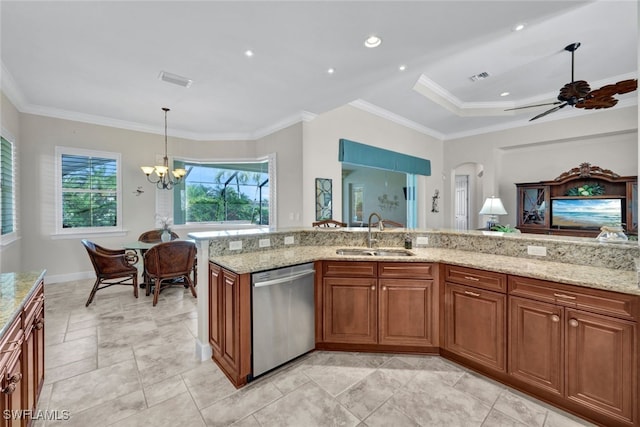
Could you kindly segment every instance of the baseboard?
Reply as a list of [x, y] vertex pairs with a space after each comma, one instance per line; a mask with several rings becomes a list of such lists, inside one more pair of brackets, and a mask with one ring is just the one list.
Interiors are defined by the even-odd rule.
[[72, 273], [68, 274], [52, 275], [46, 274], [44, 280], [45, 284], [68, 282], [72, 281], [90, 279], [95, 279], [95, 271], [87, 271], [85, 272]]
[[212, 351], [211, 347], [208, 342], [204, 344], [201, 343], [200, 340], [196, 339], [196, 357], [197, 359], [202, 361], [206, 360], [210, 360], [212, 357]]

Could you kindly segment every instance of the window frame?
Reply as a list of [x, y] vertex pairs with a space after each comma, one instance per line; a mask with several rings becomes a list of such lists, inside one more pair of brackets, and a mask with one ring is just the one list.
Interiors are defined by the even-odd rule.
[[[11, 166], [12, 186], [11, 184], [12, 193], [11, 208], [13, 212], [13, 229], [11, 232], [4, 234], [0, 234], [0, 246], [5, 246], [19, 239], [18, 231], [19, 231], [18, 198], [18, 186], [19, 182], [18, 171], [19, 173], [18, 165], [16, 140], [14, 136], [3, 127], [1, 130], [2, 134], [0, 136], [11, 145]], [[0, 193], [2, 192], [1, 185], [0, 187]]]
[[[219, 164], [223, 164], [227, 165], [231, 164], [256, 163], [266, 162], [269, 179], [269, 225], [250, 224], [254, 227], [271, 228], [277, 226], [277, 205], [276, 201], [277, 197], [276, 168], [276, 152], [253, 158], [231, 159], [197, 159], [182, 157], [175, 157], [173, 161], [178, 161], [187, 163], [208, 164], [212, 165]], [[188, 222], [173, 225], [178, 228], [189, 228], [203, 226], [212, 226], [223, 229], [227, 228], [232, 229], [241, 226], [237, 221]], [[158, 212], [171, 212], [171, 218], [175, 218], [174, 205], [172, 201], [167, 200], [165, 203], [160, 203], [161, 206], [157, 206]], [[170, 193], [171, 200], [179, 196], [179, 192], [182, 186], [177, 186]], [[161, 209], [162, 204], [167, 207], [170, 206], [170, 209]]]
[[[122, 166], [121, 153], [86, 149], [62, 146], [55, 146], [55, 170], [56, 174], [55, 189], [55, 232], [54, 236], [62, 237], [66, 236], [73, 237], [80, 235], [84, 236], [113, 234], [122, 235], [124, 232], [123, 228], [122, 207]], [[63, 211], [62, 164], [62, 155], [80, 156], [112, 159], [116, 161], [116, 183], [117, 187], [115, 192], [116, 198], [116, 225], [107, 227], [83, 227], [63, 228]]]

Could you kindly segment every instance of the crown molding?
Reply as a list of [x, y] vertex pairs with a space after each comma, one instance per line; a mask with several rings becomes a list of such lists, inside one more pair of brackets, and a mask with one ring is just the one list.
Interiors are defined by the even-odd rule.
[[16, 108], [18, 111], [22, 111], [23, 106], [27, 103], [23, 93], [19, 88], [14, 79], [12, 75], [5, 66], [3, 62], [0, 62], [0, 86], [2, 91]]
[[350, 102], [348, 105], [375, 115], [401, 125], [440, 140], [444, 139], [445, 135], [441, 133], [398, 115], [361, 99]]

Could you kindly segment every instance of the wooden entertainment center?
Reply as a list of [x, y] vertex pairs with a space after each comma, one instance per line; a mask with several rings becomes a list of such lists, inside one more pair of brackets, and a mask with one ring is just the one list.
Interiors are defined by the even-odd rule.
[[[525, 233], [554, 234], [584, 237], [596, 237], [600, 232], [600, 227], [606, 225], [621, 225], [627, 235], [638, 235], [638, 193], [637, 176], [621, 176], [607, 169], [583, 163], [579, 166], [563, 173], [553, 180], [533, 183], [517, 183], [517, 228]], [[614, 207], [609, 216], [600, 216], [599, 208], [606, 204]], [[567, 211], [572, 205], [574, 211]]]

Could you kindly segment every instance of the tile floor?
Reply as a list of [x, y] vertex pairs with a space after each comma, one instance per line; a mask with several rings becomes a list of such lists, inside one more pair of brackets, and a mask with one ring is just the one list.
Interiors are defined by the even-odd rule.
[[421, 356], [328, 352], [312, 353], [254, 382], [240, 390], [236, 390], [211, 360], [199, 361], [195, 359], [196, 304], [194, 298], [180, 286], [163, 291], [158, 306], [152, 308], [152, 298], [141, 294], [137, 301], [128, 287], [114, 287], [99, 292], [89, 308], [84, 306], [92, 280], [45, 285], [46, 305], [46, 367], [45, 382], [38, 409], [48, 414], [70, 414], [67, 420], [37, 420], [34, 426], [223, 426], [456, 426], [577, 426], [589, 424], [473, 373], [438, 356]]

